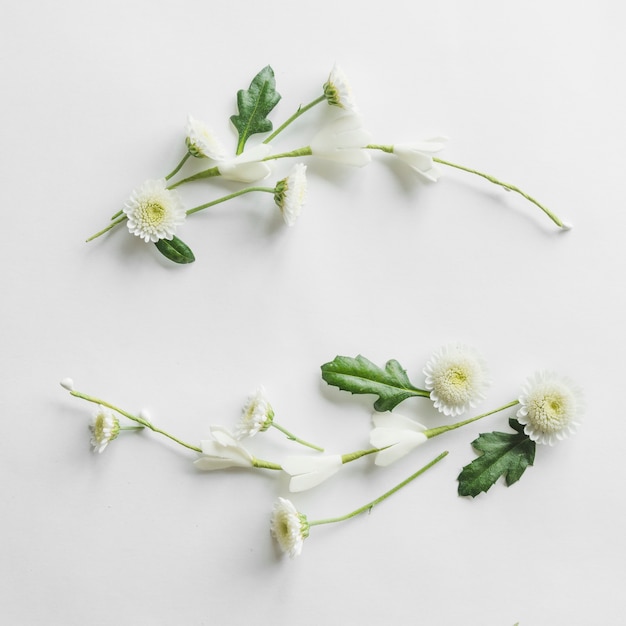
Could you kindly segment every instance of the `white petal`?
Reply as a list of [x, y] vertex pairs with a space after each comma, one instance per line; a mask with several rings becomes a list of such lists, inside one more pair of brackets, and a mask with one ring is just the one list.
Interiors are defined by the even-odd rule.
[[[390, 445], [376, 454], [375, 464], [379, 466], [386, 466], [401, 458], [418, 446], [427, 441], [427, 437], [423, 433], [408, 431], [404, 431], [401, 440], [397, 440], [397, 443]], [[389, 434], [380, 432], [380, 437], [375, 438], [382, 440], [389, 438]], [[392, 429], [376, 429], [371, 433], [374, 434], [376, 430], [383, 431]], [[383, 447], [375, 444], [372, 442], [375, 447]], [[399, 432], [395, 431], [396, 435]]]
[[394, 428], [412, 430], [416, 432], [420, 432], [426, 430], [426, 427], [420, 423], [399, 414], [388, 412], [382, 413], [372, 413], [372, 421], [376, 427], [385, 428]]
[[271, 147], [269, 144], [260, 144], [229, 160], [219, 164], [218, 168], [223, 178], [240, 182], [254, 182], [266, 178], [271, 172], [269, 165], [261, 161], [271, 153]]
[[312, 488], [323, 482], [335, 474], [342, 466], [342, 459], [341, 455], [329, 455], [320, 457], [308, 456], [292, 456], [287, 458], [282, 464], [283, 470], [292, 476], [289, 487], [291, 492], [298, 492]]
[[240, 464], [235, 463], [231, 460], [212, 456], [202, 456], [195, 460], [193, 464], [201, 470], [208, 470], [206, 471], [225, 469], [230, 467], [241, 466]]

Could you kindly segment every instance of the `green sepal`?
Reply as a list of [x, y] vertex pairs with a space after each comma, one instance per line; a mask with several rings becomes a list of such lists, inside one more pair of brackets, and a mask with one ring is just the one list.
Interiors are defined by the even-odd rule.
[[239, 114], [231, 116], [230, 119], [238, 132], [239, 137], [236, 154], [241, 154], [248, 138], [253, 134], [272, 131], [273, 125], [267, 116], [281, 99], [281, 95], [276, 91], [274, 73], [269, 64], [255, 76], [247, 90], [239, 90], [237, 94], [237, 102]]
[[321, 366], [322, 378], [329, 384], [354, 394], [373, 394], [379, 396], [373, 407], [379, 412], [390, 411], [406, 398], [419, 396], [428, 397], [428, 392], [412, 385], [403, 367], [395, 360], [389, 360], [382, 369], [360, 354], [355, 358], [342, 356], [338, 356], [332, 361]]
[[175, 263], [184, 264], [195, 262], [195, 256], [189, 247], [181, 240], [178, 237], [174, 236], [171, 240], [161, 239], [156, 242], [155, 243], [156, 248], [167, 258]]
[[505, 482], [508, 487], [519, 480], [528, 466], [532, 466], [534, 462], [536, 444], [524, 433], [522, 425], [515, 419], [511, 417], [509, 424], [515, 433], [494, 432], [481, 434], [472, 443], [473, 448], [483, 454], [464, 467], [458, 477], [458, 494], [462, 496], [476, 497], [480, 492], [486, 492], [501, 476], [505, 476]]

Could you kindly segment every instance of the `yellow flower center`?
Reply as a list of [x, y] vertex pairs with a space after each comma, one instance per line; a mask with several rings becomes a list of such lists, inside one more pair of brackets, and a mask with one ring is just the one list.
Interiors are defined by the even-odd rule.
[[159, 202], [149, 201], [142, 206], [141, 214], [144, 222], [154, 226], [159, 225], [162, 221], [166, 211], [164, 207]]
[[563, 393], [556, 392], [547, 392], [533, 399], [528, 408], [528, 416], [534, 427], [545, 433], [552, 433], [560, 431], [567, 423], [569, 418], [568, 404], [568, 399]]

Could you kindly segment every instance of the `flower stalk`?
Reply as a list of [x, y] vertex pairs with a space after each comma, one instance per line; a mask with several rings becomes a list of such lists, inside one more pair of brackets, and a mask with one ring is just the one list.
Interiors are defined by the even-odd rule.
[[306, 105], [298, 108], [298, 110], [270, 135], [262, 142], [266, 144], [271, 142], [277, 135], [283, 131], [292, 123], [309, 110], [326, 99], [326, 95], [322, 95], [315, 99]]
[[165, 181], [169, 180], [179, 172], [186, 162], [192, 155], [190, 151], [187, 151], [187, 152], [176, 167], [166, 176], [165, 177]]
[[286, 436], [290, 440], [320, 452], [324, 452], [324, 448], [302, 439], [296, 436], [285, 428], [273, 421], [272, 420], [270, 426], [275, 428]]
[[500, 186], [507, 190], [515, 192], [519, 194], [527, 200], [539, 208], [560, 228], [566, 231], [572, 227], [563, 221], [550, 210], [531, 196], [516, 186], [502, 181], [489, 174], [448, 161], [442, 159], [437, 157], [433, 157], [433, 161], [443, 165], [467, 172], [481, 177], [496, 185]]
[[147, 428], [170, 439], [184, 447], [197, 452], [202, 452], [201, 448], [185, 442], [171, 434], [155, 426], [148, 420], [144, 417], [135, 415], [128, 412], [106, 401], [72, 389], [73, 390], [69, 390], [70, 395], [77, 397], [92, 403], [106, 407], [122, 415], [128, 419], [137, 423], [140, 427]]
[[505, 410], [519, 404], [519, 400], [514, 400], [496, 409], [486, 412], [474, 417], [456, 423], [433, 428], [424, 430], [423, 433], [427, 438], [431, 438], [472, 423], [486, 417]]
[[391, 489], [372, 501], [362, 506], [347, 514], [341, 516], [310, 521], [307, 522], [309, 526], [328, 524], [344, 521], [370, 510], [410, 483], [429, 469], [435, 465], [448, 455], [448, 450], [444, 452], [403, 481]]

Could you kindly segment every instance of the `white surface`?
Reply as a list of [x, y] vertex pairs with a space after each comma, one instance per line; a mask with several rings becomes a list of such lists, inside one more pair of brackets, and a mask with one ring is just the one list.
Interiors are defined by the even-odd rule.
[[[626, 552], [623, 528], [623, 443], [624, 261], [624, 45], [616, 3], [391, 2], [366, 8], [362, 3], [215, 3], [188, 1], [13, 3], [1, 21], [2, 85], [2, 377], [0, 606], [6, 624], [294, 624], [579, 625], [619, 622]], [[399, 359], [417, 384], [430, 353], [452, 339], [472, 344], [486, 354], [494, 379], [484, 410], [514, 398], [527, 375], [545, 366], [574, 377], [585, 389], [589, 410], [578, 435], [551, 449], [539, 448], [535, 465], [509, 490], [500, 484], [474, 500], [456, 497], [456, 474], [474, 456], [469, 445], [478, 433], [505, 427], [504, 414], [436, 439], [388, 469], [356, 462], [324, 485], [292, 499], [312, 519], [342, 514], [372, 499], [444, 449], [451, 453], [439, 466], [369, 514], [338, 525], [313, 528], [299, 560], [280, 559], [267, 531], [270, 509], [287, 484], [268, 472], [195, 472], [192, 455], [149, 433], [123, 435], [99, 457], [89, 451], [87, 424], [93, 407], [66, 394], [57, 381], [72, 375], [78, 388], [135, 411], [148, 406], [156, 424], [191, 442], [206, 436], [210, 423], [233, 424], [247, 395], [259, 383], [266, 385], [280, 422], [305, 438], [326, 443], [330, 453], [366, 447], [371, 399], [343, 394], [321, 382], [318, 366], [339, 354]], [[379, 143], [413, 140], [444, 132], [451, 140], [442, 157], [492, 173], [527, 190], [576, 227], [560, 234], [536, 207], [475, 177], [449, 170], [437, 185], [426, 184], [379, 153], [365, 170], [334, 169], [310, 160], [308, 205], [294, 228], [284, 228], [270, 198], [248, 197], [191, 218], [180, 233], [198, 256], [192, 267], [172, 266], [122, 230], [85, 245], [142, 180], [167, 173], [183, 153], [182, 137], [187, 113], [207, 121], [226, 141], [236, 94], [264, 64], [272, 64], [283, 99], [271, 117], [278, 123], [316, 95], [335, 60], [349, 76], [366, 123]], [[298, 449], [272, 431], [252, 441], [258, 454], [275, 460]], [[280, 137], [280, 150], [306, 143], [321, 109]], [[399, 411], [436, 425], [440, 419], [419, 400], [406, 402]], [[216, 185], [185, 190], [190, 206], [229, 186]]]

